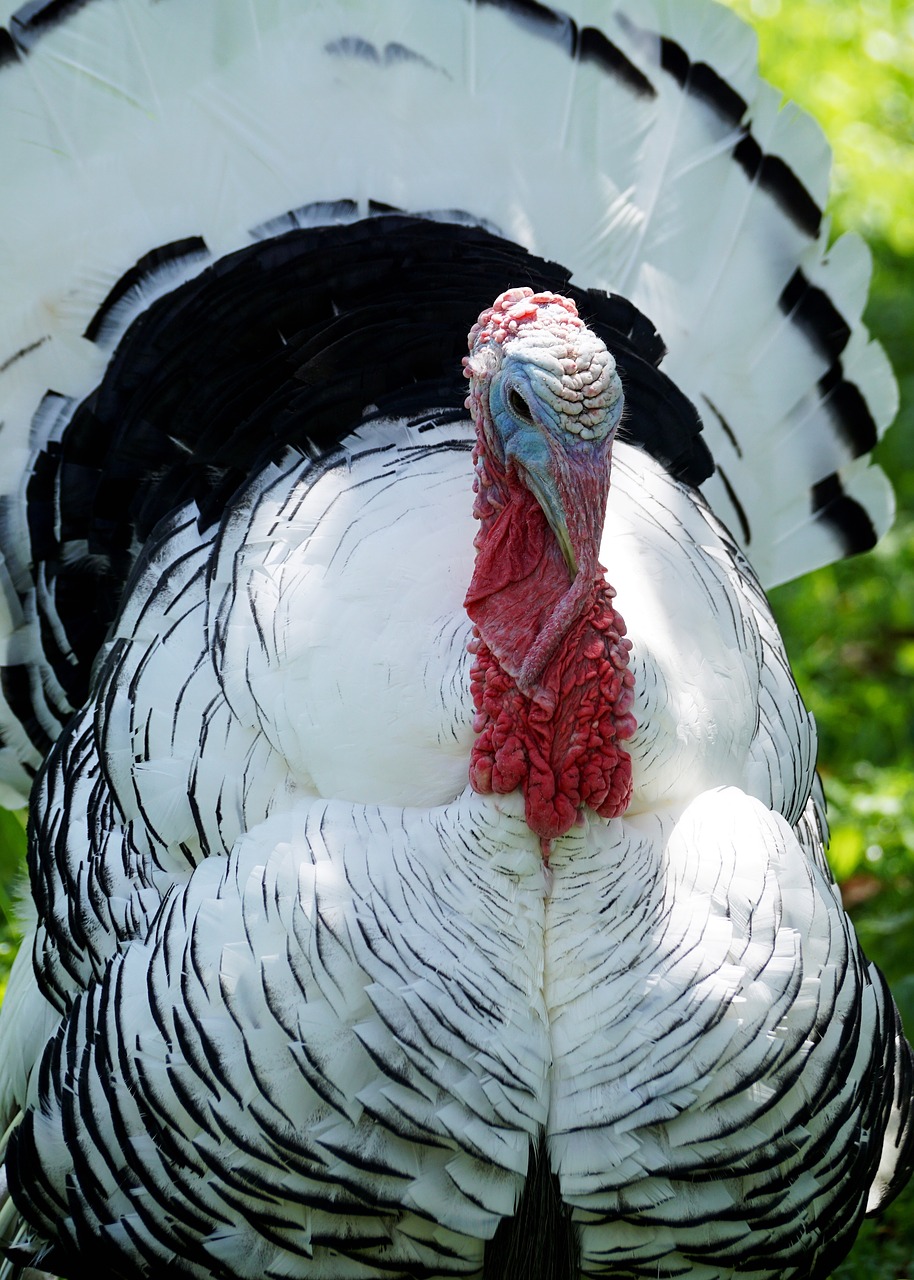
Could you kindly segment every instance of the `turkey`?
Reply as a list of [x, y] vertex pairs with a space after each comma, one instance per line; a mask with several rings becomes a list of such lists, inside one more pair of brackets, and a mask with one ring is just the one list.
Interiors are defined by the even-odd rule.
[[1, 769], [8, 804], [30, 795], [31, 922], [0, 1015], [3, 1266], [64, 1276], [322, 1280], [826, 1278], [849, 1249], [862, 1218], [896, 1195], [912, 1168], [912, 1057], [883, 977], [862, 955], [828, 869], [814, 727], [797, 691], [763, 588], [872, 545], [891, 520], [890, 486], [868, 455], [895, 412], [894, 381], [861, 322], [869, 258], [855, 236], [828, 243], [826, 144], [815, 126], [758, 78], [752, 32], [710, 0], [368, 0], [35, 0], [3, 14], [0, 31], [2, 548]]

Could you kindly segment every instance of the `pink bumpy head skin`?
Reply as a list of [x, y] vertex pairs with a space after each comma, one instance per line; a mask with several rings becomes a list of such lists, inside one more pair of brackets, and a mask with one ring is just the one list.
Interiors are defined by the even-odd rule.
[[598, 557], [609, 484], [611, 445], [621, 410], [621, 387], [611, 354], [579, 318], [573, 301], [527, 288], [509, 290], [481, 315], [469, 336], [470, 356], [463, 361], [471, 389], [466, 402], [476, 425], [474, 516], [480, 521], [475, 569], [464, 603], [473, 622], [471, 690], [476, 711], [469, 781], [481, 793], [523, 791], [527, 824], [541, 839], [545, 857], [552, 841], [573, 827], [585, 807], [608, 819], [623, 814], [631, 795], [631, 760], [620, 744], [634, 733], [632, 673], [628, 670], [630, 645]]

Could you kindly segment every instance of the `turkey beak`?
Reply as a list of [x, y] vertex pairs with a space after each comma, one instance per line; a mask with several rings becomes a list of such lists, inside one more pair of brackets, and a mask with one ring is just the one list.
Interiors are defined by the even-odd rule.
[[554, 477], [548, 469], [527, 467], [521, 464], [526, 485], [534, 495], [555, 537], [564, 559], [573, 583], [579, 573], [577, 558], [569, 530], [564, 505]]
[[563, 495], [562, 463], [539, 426], [531, 422], [515, 428], [511, 435], [501, 441], [506, 461], [514, 462], [526, 486], [535, 497], [555, 537], [564, 559], [573, 583], [577, 577], [579, 570], [578, 560], [569, 526], [567, 503]]

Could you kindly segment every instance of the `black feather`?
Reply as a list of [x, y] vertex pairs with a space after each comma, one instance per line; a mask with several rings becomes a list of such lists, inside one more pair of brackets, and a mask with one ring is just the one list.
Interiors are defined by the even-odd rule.
[[[694, 406], [658, 368], [665, 346], [650, 321], [625, 299], [571, 286], [567, 272], [476, 226], [387, 214], [349, 225], [295, 229], [235, 252], [156, 301], [131, 325], [114, 354], [101, 386], [74, 410], [67, 426], [36, 461], [28, 497], [28, 520], [35, 559], [41, 559], [75, 664], [45, 620], [42, 637], [52, 668], [73, 709], [85, 701], [91, 664], [115, 615], [139, 542], [176, 507], [191, 499], [199, 505], [204, 527], [217, 520], [238, 486], [258, 467], [290, 445], [322, 457], [359, 424], [381, 413], [415, 418], [432, 409], [461, 412], [466, 390], [461, 367], [469, 325], [499, 292], [516, 284], [568, 294], [617, 358], [627, 398], [622, 438], [643, 446], [686, 483], [699, 484], [714, 469]], [[164, 262], [204, 252], [201, 240], [192, 239], [146, 255], [109, 294], [91, 329], [103, 329], [112, 303]], [[34, 726], [42, 751], [48, 743], [24, 708], [23, 721]]]

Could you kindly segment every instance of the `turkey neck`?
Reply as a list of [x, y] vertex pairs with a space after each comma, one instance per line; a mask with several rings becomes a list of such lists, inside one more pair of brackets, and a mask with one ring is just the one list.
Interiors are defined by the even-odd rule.
[[583, 448], [573, 468], [556, 448], [552, 460], [566, 521], [571, 556], [561, 546], [524, 472], [515, 465], [504, 465], [487, 445], [483, 424], [477, 424], [477, 443], [473, 456], [476, 470], [474, 516], [482, 525], [474, 541], [477, 555], [465, 606], [488, 646], [525, 695], [552, 713], [555, 709], [556, 686], [543, 678], [556, 652], [601, 596], [607, 602], [614, 598], [597, 557], [609, 486], [609, 469], [607, 456], [589, 457]]
[[631, 760], [618, 743], [634, 733], [632, 673], [627, 669], [630, 645], [597, 554], [609, 487], [608, 451], [577, 444], [572, 455], [554, 449], [553, 472], [565, 512], [574, 569], [522, 469], [498, 458], [487, 437], [484, 409], [477, 408], [474, 516], [479, 520], [474, 571], [465, 602], [473, 626], [471, 684], [477, 736], [471, 754], [470, 782], [478, 792], [505, 794], [522, 788], [527, 823], [540, 840], [545, 859], [554, 841], [582, 819], [585, 807], [608, 819], [621, 815], [631, 794]]

